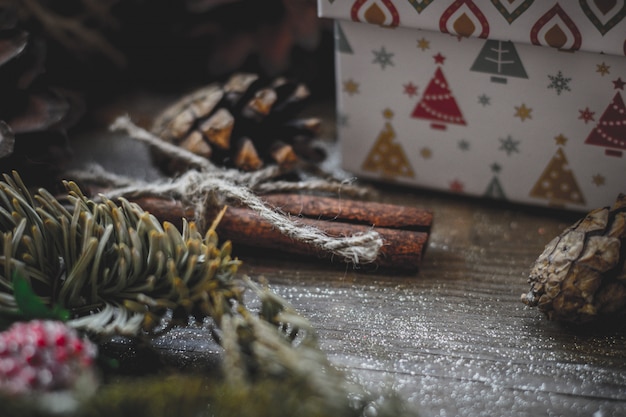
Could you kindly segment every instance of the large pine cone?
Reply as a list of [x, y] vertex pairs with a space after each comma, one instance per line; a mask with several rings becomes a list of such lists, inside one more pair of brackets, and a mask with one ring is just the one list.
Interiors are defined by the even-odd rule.
[[626, 195], [621, 194], [612, 208], [606, 207], [594, 210], [551, 241], [536, 261], [529, 274], [530, 291], [522, 296], [522, 301], [529, 306], [536, 306], [552, 320], [580, 323], [592, 321], [598, 318], [623, 312], [626, 308]]
[[186, 32], [189, 40], [209, 46], [210, 52], [207, 61], [211, 73], [219, 74], [228, 73], [243, 67], [245, 62], [252, 57], [257, 58], [259, 67], [265, 74], [272, 75], [282, 73], [295, 64], [292, 59], [296, 50], [312, 52], [320, 45], [321, 34], [327, 22], [317, 17], [317, 4], [315, 0], [185, 0], [187, 11], [195, 16]]
[[[198, 155], [206, 157], [218, 166], [233, 167], [246, 171], [254, 171], [270, 163], [288, 169], [301, 160], [318, 161], [324, 157], [322, 151], [312, 146], [312, 140], [319, 131], [320, 120], [316, 118], [298, 119], [294, 117], [302, 108], [309, 96], [309, 90], [302, 84], [278, 78], [268, 83], [255, 74], [242, 74], [234, 74], [225, 84], [215, 83], [190, 93], [161, 113], [155, 120], [152, 131], [164, 140], [182, 147]], [[157, 162], [165, 172], [172, 174], [185, 171], [189, 168], [163, 155], [157, 155]]]
[[0, 6], [0, 172], [8, 173], [12, 170], [18, 170], [27, 184], [47, 186], [49, 181], [63, 170], [71, 155], [65, 131], [67, 127], [75, 122], [81, 106], [76, 97], [68, 92], [48, 86], [40, 77], [44, 70], [46, 51], [45, 43], [20, 27], [14, 9]]

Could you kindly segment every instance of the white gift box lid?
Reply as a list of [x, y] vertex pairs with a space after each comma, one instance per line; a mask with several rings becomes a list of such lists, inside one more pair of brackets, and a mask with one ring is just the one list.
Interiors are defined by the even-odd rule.
[[318, 0], [319, 15], [323, 17], [362, 22], [391, 27], [401, 26], [447, 33], [461, 36], [485, 38], [554, 47], [565, 50], [581, 50], [622, 56], [626, 55], [626, 0], [575, 0], [556, 1], [534, 0], [458, 0], [454, 1], [416, 0]]

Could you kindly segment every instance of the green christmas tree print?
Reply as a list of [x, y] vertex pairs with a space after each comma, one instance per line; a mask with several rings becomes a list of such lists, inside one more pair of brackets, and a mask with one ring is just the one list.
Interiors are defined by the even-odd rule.
[[475, 61], [470, 69], [472, 71], [492, 74], [491, 81], [496, 83], [507, 84], [507, 77], [528, 78], [527, 74], [521, 60], [513, 43], [509, 41], [487, 40]]
[[493, 178], [488, 185], [486, 190], [484, 196], [489, 198], [505, 200], [507, 199], [506, 195], [497, 176], [501, 169], [500, 165], [496, 163], [491, 165], [491, 170], [494, 174]]
[[347, 38], [339, 22], [335, 22], [335, 42], [336, 48], [339, 52], [349, 54], [353, 54], [353, 50], [347, 39]]

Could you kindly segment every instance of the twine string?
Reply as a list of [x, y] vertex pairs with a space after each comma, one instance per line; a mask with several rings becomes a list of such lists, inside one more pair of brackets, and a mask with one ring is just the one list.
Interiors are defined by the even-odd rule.
[[91, 173], [72, 172], [76, 177], [85, 179], [90, 174], [92, 179], [99, 177], [100, 181], [108, 181], [114, 188], [102, 194], [109, 198], [151, 196], [174, 198], [194, 208], [195, 220], [202, 225], [208, 210], [221, 207], [230, 200], [234, 200], [252, 210], [286, 236], [337, 256], [343, 260], [355, 264], [362, 264], [374, 262], [378, 256], [383, 243], [382, 237], [373, 229], [349, 236], [330, 236], [318, 228], [300, 223], [276, 208], [270, 207], [258, 196], [256, 192], [267, 192], [271, 190], [292, 191], [298, 190], [337, 191], [347, 189], [348, 194], [363, 194], [362, 190], [344, 182], [314, 179], [290, 183], [283, 181], [270, 181], [282, 173], [279, 167], [273, 166], [254, 172], [246, 173], [237, 170], [217, 167], [209, 161], [186, 150], [163, 140], [133, 123], [128, 116], [121, 116], [110, 126], [111, 130], [123, 130], [132, 138], [155, 148], [171, 157], [185, 162], [193, 168], [176, 178], [150, 183], [134, 179], [129, 179], [109, 173], [102, 169], [92, 169]]

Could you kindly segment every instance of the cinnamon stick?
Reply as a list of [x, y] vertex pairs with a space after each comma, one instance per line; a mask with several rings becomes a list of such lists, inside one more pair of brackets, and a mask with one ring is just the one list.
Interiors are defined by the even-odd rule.
[[433, 221], [433, 215], [432, 211], [421, 208], [406, 206], [346, 199], [341, 199], [299, 194], [272, 194], [263, 196], [263, 200], [287, 213], [317, 219], [338, 221], [393, 229], [413, 230], [429, 232]]
[[[237, 244], [255, 247], [280, 250], [284, 252], [326, 258], [328, 254], [317, 250], [302, 242], [296, 241], [280, 232], [269, 222], [259, 217], [257, 213], [247, 208], [241, 208], [229, 207], [217, 228], [218, 234]], [[420, 231], [404, 230], [385, 228], [374, 228], [385, 241], [374, 264], [379, 267], [410, 270], [417, 269], [421, 262], [428, 240], [428, 234]], [[339, 237], [362, 233], [372, 230], [370, 226], [323, 220], [315, 220], [307, 218], [297, 218], [299, 223], [316, 227], [331, 236]]]
[[[432, 212], [423, 209], [379, 203], [336, 199], [312, 196], [284, 194], [263, 197], [270, 204], [278, 207], [296, 217], [299, 223], [316, 227], [331, 236], [348, 236], [368, 231], [375, 225], [374, 229], [383, 238], [384, 244], [375, 263], [379, 267], [409, 270], [418, 269], [427, 246], [432, 217]], [[221, 239], [231, 240], [235, 245], [273, 249], [283, 252], [324, 258], [330, 255], [282, 234], [269, 222], [263, 219], [251, 209], [240, 207], [229, 207], [216, 229]], [[192, 209], [184, 209], [180, 201], [151, 197], [143, 197], [133, 200], [145, 210], [150, 212], [161, 221], [168, 221], [180, 227], [183, 217], [190, 219], [195, 216]], [[212, 222], [212, 217], [206, 220]], [[214, 216], [215, 212], [207, 215]]]

